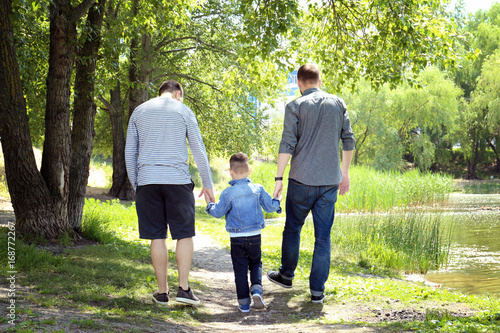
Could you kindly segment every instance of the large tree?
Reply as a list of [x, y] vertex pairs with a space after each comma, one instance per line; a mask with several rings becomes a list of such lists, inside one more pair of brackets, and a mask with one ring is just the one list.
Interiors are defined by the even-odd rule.
[[[464, 57], [460, 63], [460, 67], [456, 72], [455, 80], [465, 93], [459, 113], [458, 122], [454, 133], [456, 140], [460, 143], [467, 166], [466, 179], [478, 179], [477, 168], [479, 162], [487, 147], [490, 146], [498, 157], [498, 151], [494, 144], [494, 138], [495, 130], [490, 125], [486, 116], [492, 110], [485, 98], [493, 98], [491, 93], [485, 93], [485, 86], [478, 87], [479, 82], [484, 82], [488, 75], [484, 68], [491, 68], [491, 64], [484, 66], [488, 58], [491, 62], [495, 57], [489, 58], [500, 49], [500, 3], [496, 3], [488, 10], [479, 10], [464, 21], [462, 34], [468, 37], [463, 42], [459, 50], [468, 50], [476, 53], [476, 57], [472, 58]], [[484, 75], [483, 80], [479, 77]]]
[[26, 109], [14, 44], [13, 29], [10, 20], [12, 13], [12, 1], [2, 0], [2, 41], [4, 45], [0, 51], [2, 59], [2, 70], [5, 74], [1, 89], [1, 95], [7, 103], [2, 103], [5, 109], [5, 115], [2, 119], [2, 146], [5, 158], [7, 180], [20, 234], [27, 236], [40, 236], [50, 238], [57, 238], [62, 234], [72, 230], [68, 216], [69, 180], [71, 153], [70, 100], [71, 90], [71, 80], [76, 51], [77, 23], [93, 4], [95, 0], [85, 0], [73, 6], [70, 1], [51, 1], [50, 6], [50, 36], [45, 117], [45, 137], [42, 164], [40, 173], [37, 169], [32, 148], [26, 113]]

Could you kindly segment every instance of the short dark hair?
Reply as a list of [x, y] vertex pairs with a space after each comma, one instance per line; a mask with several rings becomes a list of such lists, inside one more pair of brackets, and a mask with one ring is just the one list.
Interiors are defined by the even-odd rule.
[[177, 81], [171, 80], [167, 80], [162, 83], [159, 89], [159, 96], [160, 96], [165, 92], [169, 92], [173, 94], [179, 91], [181, 92], [181, 96], [183, 96], [183, 91], [182, 87]]
[[315, 84], [319, 82], [320, 78], [320, 71], [318, 67], [316, 65], [312, 64], [305, 64], [300, 67], [297, 73], [297, 79], [306, 84]]
[[230, 168], [233, 172], [237, 174], [241, 174], [249, 171], [250, 168], [249, 163], [249, 159], [247, 155], [244, 153], [240, 152], [232, 155], [230, 159]]

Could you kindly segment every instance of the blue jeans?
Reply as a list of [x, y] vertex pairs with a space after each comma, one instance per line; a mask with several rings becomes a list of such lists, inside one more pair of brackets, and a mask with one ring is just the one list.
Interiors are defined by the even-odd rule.
[[300, 238], [301, 230], [310, 211], [312, 211], [313, 219], [315, 240], [311, 271], [309, 277], [311, 294], [315, 296], [320, 296], [324, 291], [324, 285], [327, 280], [329, 275], [331, 255], [331, 229], [333, 224], [337, 195], [338, 185], [328, 186], [310, 186], [302, 184], [289, 178], [286, 202], [286, 220], [283, 233], [282, 248], [282, 257], [280, 271], [281, 276], [285, 279], [292, 280], [298, 263], [299, 257]]
[[[250, 293], [257, 289], [262, 293], [262, 273], [261, 250], [261, 234], [253, 236], [245, 237], [231, 237], [231, 255], [235, 277], [236, 288], [238, 301], [239, 304], [250, 304], [251, 300]], [[248, 280], [248, 271], [250, 271], [250, 277], [251, 287], [249, 287]]]

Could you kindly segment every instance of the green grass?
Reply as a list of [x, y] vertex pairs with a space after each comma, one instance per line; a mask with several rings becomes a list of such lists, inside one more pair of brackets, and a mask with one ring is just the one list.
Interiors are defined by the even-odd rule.
[[[164, 308], [151, 305], [149, 299], [152, 290], [156, 290], [156, 281], [150, 259], [148, 243], [137, 238], [137, 219], [134, 205], [122, 205], [118, 201], [104, 202], [88, 200], [85, 206], [83, 225], [86, 236], [100, 242], [81, 248], [68, 249], [58, 256], [18, 241], [16, 248], [16, 268], [22, 276], [19, 283], [29, 286], [31, 291], [23, 296], [26, 301], [43, 307], [70, 308], [110, 321], [132, 322], [139, 325], [145, 325], [152, 320], [163, 320], [196, 326], [205, 316], [203, 308], [187, 311], [181, 305]], [[417, 304], [459, 302], [484, 311], [480, 316], [470, 319], [465, 324], [458, 318], [447, 319], [451, 324], [436, 323], [435, 315], [425, 323], [411, 322], [402, 327], [421, 329], [437, 327], [445, 331], [449, 327], [476, 327], [486, 331], [498, 326], [494, 316], [495, 311], [500, 311], [500, 300], [449, 292], [444, 289], [435, 289], [394, 279], [365, 278], [362, 274], [371, 274], [394, 277], [399, 277], [398, 267], [390, 268], [382, 259], [367, 255], [364, 262], [357, 256], [365, 248], [358, 235], [337, 241], [356, 230], [373, 234], [372, 229], [385, 234], [389, 228], [393, 228], [394, 237], [398, 239], [397, 229], [413, 229], [416, 233], [419, 221], [428, 221], [425, 217], [403, 214], [398, 218], [378, 218], [357, 222], [357, 226], [348, 218], [337, 219], [334, 242], [338, 242], [334, 251], [331, 274], [326, 286], [326, 293], [336, 303], [366, 304], [383, 307], [387, 300], [396, 299], [403, 304], [410, 306]], [[302, 234], [301, 258], [294, 283], [297, 287], [289, 297], [308, 300], [308, 280], [312, 249], [312, 223], [307, 223]], [[263, 270], [278, 268], [280, 263], [282, 222], [277, 221], [269, 224], [263, 232]], [[229, 238], [224, 228], [224, 220], [213, 218], [204, 213], [203, 206], [197, 206], [197, 230], [228, 246]], [[20, 323], [16, 331], [50, 328], [54, 321], [43, 322], [35, 317]], [[0, 275], [5, 277], [6, 269], [6, 227], [0, 230]], [[286, 321], [299, 323], [318, 322], [329, 323], [327, 318], [309, 318], [292, 311]], [[92, 319], [77, 318], [72, 324], [81, 329], [101, 329], [103, 324]], [[389, 239], [381, 243], [388, 250], [410, 256], [411, 252]], [[193, 288], [202, 292], [206, 287], [204, 281], [192, 281]], [[177, 281], [176, 271], [172, 268], [169, 272], [169, 281]], [[366, 243], [380, 241], [366, 236]], [[172, 255], [169, 261], [176, 263]]]

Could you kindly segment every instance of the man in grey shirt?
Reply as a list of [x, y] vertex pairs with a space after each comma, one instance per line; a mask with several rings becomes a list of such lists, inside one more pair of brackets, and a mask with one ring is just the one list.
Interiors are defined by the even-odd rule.
[[205, 148], [194, 113], [183, 102], [183, 90], [178, 82], [170, 80], [162, 83], [159, 89], [159, 96], [139, 105], [134, 111], [129, 120], [125, 153], [127, 173], [136, 193], [136, 206], [139, 223], [139, 238], [152, 240], [150, 248], [152, 261], [158, 284], [158, 291], [153, 294], [153, 301], [165, 305], [169, 300], [169, 291], [167, 278], [168, 260], [168, 250], [165, 242], [168, 228], [173, 239], [177, 240], [176, 249], [176, 259], [178, 268], [179, 288], [175, 301], [195, 305], [200, 303], [187, 283], [193, 254], [193, 237], [195, 233], [195, 202], [193, 192], [194, 185], [189, 172], [187, 140], [204, 184], [200, 196], [205, 194], [214, 202], [213, 187], [210, 168]]
[[[299, 89], [303, 95], [286, 105], [283, 132], [279, 150], [275, 191], [272, 197], [280, 197], [283, 187], [283, 174], [290, 158], [291, 162], [286, 202], [286, 220], [283, 233], [281, 266], [278, 272], [272, 271], [268, 272], [268, 280], [286, 288], [291, 288], [295, 270], [299, 259], [300, 235], [302, 227], [308, 214], [312, 211], [315, 234], [315, 243], [310, 278], [309, 278], [312, 303], [323, 303], [325, 285], [329, 275], [331, 246], [330, 234], [334, 218], [334, 211], [337, 194], [343, 195], [348, 192], [350, 184], [349, 169], [355, 145], [355, 141], [344, 101], [336, 96], [324, 92], [320, 89], [321, 83], [319, 68], [311, 63], [300, 67], [297, 75]], [[342, 168], [339, 159], [339, 144], [342, 140]]]

